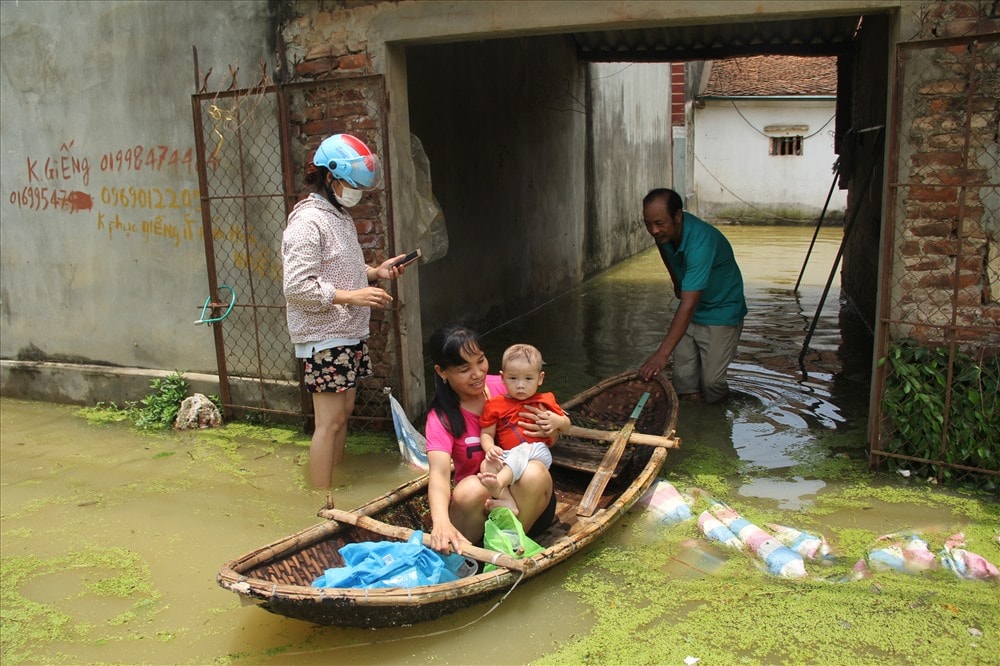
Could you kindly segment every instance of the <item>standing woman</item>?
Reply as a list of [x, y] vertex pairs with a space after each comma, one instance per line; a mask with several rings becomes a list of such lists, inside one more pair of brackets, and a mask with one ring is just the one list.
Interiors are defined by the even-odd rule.
[[367, 344], [371, 307], [383, 307], [393, 299], [388, 292], [374, 284], [380, 279], [396, 279], [404, 270], [391, 265], [405, 255], [394, 256], [375, 267], [366, 264], [353, 219], [347, 209], [359, 203], [364, 191], [381, 185], [380, 159], [362, 141], [348, 134], [337, 134], [322, 141], [304, 175], [304, 198], [296, 204], [288, 219], [282, 240], [283, 282], [288, 327], [297, 358], [304, 359], [304, 384], [312, 396], [315, 425], [309, 453], [309, 478], [314, 489], [330, 488], [333, 468], [343, 460], [348, 420], [354, 408], [358, 380], [373, 374]]

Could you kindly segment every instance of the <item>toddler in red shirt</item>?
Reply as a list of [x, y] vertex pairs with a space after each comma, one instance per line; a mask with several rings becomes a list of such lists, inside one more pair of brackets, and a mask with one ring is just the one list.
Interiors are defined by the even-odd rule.
[[[518, 510], [508, 487], [520, 478], [531, 461], [538, 461], [548, 469], [553, 461], [549, 447], [557, 439], [560, 432], [569, 428], [571, 421], [556, 401], [553, 393], [539, 393], [538, 388], [544, 381], [543, 360], [538, 348], [527, 344], [515, 344], [508, 348], [502, 357], [501, 374], [507, 394], [492, 397], [486, 403], [480, 419], [481, 431], [481, 445], [485, 453], [478, 478], [489, 491], [492, 499], [487, 502], [487, 508], [508, 507], [516, 514]], [[520, 425], [522, 418], [519, 414], [529, 411], [542, 415], [537, 423], [549, 436], [543, 440], [526, 436]]]

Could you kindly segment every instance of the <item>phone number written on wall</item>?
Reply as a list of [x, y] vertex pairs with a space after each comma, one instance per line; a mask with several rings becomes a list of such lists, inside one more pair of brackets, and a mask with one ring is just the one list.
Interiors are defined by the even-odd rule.
[[[25, 163], [28, 184], [10, 193], [8, 202], [20, 209], [32, 211], [57, 211], [71, 214], [93, 210], [95, 206], [159, 213], [151, 219], [123, 219], [122, 214], [97, 211], [96, 227], [98, 231], [107, 232], [110, 238], [122, 231], [125, 237], [140, 233], [147, 241], [152, 236], [162, 236], [178, 243], [181, 239], [192, 240], [200, 235], [193, 229], [195, 221], [191, 214], [200, 210], [200, 193], [198, 189], [116, 184], [102, 186], [96, 200], [89, 189], [92, 164], [91, 158], [74, 156], [74, 141], [61, 144], [58, 156], [41, 158], [27, 157]], [[171, 172], [178, 175], [182, 172], [193, 173], [193, 148], [175, 148], [165, 145], [148, 146], [137, 145], [103, 153], [98, 161], [101, 174], [130, 174]], [[75, 183], [82, 183], [82, 189], [73, 189]], [[171, 220], [179, 212], [181, 217]]]

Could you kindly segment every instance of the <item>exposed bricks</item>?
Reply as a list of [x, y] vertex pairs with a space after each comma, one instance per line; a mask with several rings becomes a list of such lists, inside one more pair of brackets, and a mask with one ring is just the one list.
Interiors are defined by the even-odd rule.
[[911, 157], [911, 163], [915, 166], [946, 166], [957, 167], [962, 165], [963, 161], [962, 153], [957, 151], [942, 151], [930, 153], [926, 152], [916, 153]]
[[953, 188], [922, 186], [912, 186], [909, 191], [909, 197], [915, 201], [926, 202], [954, 202], [956, 199], [956, 193]]
[[981, 285], [980, 275], [975, 275], [961, 274], [956, 277], [953, 273], [930, 273], [920, 277], [916, 285], [921, 288], [938, 289], [948, 291], [955, 290], [956, 284], [959, 289]]
[[303, 123], [300, 127], [300, 130], [304, 135], [325, 137], [330, 135], [347, 131], [347, 123], [345, 119], [341, 118], [326, 118], [328, 119], [316, 120]]
[[337, 67], [334, 59], [330, 57], [322, 57], [297, 63], [295, 66], [295, 71], [298, 76], [308, 78], [317, 78], [322, 74], [331, 72]]
[[927, 236], [950, 237], [954, 230], [950, 223], [942, 222], [928, 222], [921, 224], [915, 224], [909, 228], [908, 232], [914, 236]]
[[[384, 144], [384, 124], [380, 116], [384, 101], [382, 85], [371, 78], [359, 79], [374, 73], [368, 46], [368, 23], [377, 13], [378, 1], [354, 0], [350, 2], [318, 3], [300, 3], [303, 15], [285, 25], [283, 35], [296, 79], [324, 81], [323, 85], [303, 88], [289, 114], [299, 146], [314, 148], [321, 139], [336, 133], [352, 133], [378, 151]], [[373, 310], [368, 341], [375, 376], [363, 383], [364, 390], [358, 392], [354, 415], [387, 416], [388, 411], [382, 387], [396, 384], [397, 361], [391, 340], [395, 330], [395, 316], [390, 312]], [[389, 242], [386, 193], [377, 192], [365, 196], [362, 202], [350, 210], [368, 265], [376, 265], [385, 259]]]
[[367, 70], [369, 62], [367, 54], [361, 53], [357, 54], [342, 56], [338, 58], [338, 69], [349, 71], [362, 72]]

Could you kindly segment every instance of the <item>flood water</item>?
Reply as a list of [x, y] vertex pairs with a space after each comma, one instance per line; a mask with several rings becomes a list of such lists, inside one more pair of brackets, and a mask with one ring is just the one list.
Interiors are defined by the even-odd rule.
[[[215, 574], [225, 561], [315, 523], [322, 499], [304, 486], [307, 439], [274, 431], [272, 438], [231, 437], [218, 441], [205, 434], [141, 434], [122, 425], [90, 425], [69, 406], [2, 400], [2, 523], [4, 663], [522, 664], [557, 653], [565, 643], [593, 629], [594, 610], [564, 583], [588, 562], [579, 558], [518, 588], [499, 607], [487, 602], [428, 624], [378, 631], [318, 627], [240, 605], [237, 596], [215, 585]], [[734, 395], [721, 405], [682, 403], [678, 431], [685, 445], [668, 459], [666, 468], [711, 450], [742, 465], [736, 484], [740, 498], [792, 511], [807, 505], [829, 485], [796, 467], [811, 442], [837, 432], [861, 433], [856, 451], [846, 453], [863, 459], [870, 358], [868, 337], [859, 319], [841, 304], [835, 282], [801, 368], [797, 359], [838, 248], [841, 229], [822, 230], [798, 294], [792, 292], [813, 233], [807, 228], [725, 227], [744, 272], [750, 309], [738, 358], [730, 372]], [[645, 252], [539, 309], [485, 335], [484, 342], [495, 371], [501, 350], [513, 340], [533, 342], [547, 360], [546, 388], [564, 398], [624, 369], [637, 367], [662, 339], [676, 303], [664, 268], [655, 252]], [[335, 474], [336, 502], [349, 509], [417, 475], [399, 460], [391, 439], [382, 452], [352, 454]], [[625, 546], [654, 538], [640, 520], [626, 520], [594, 548]], [[898, 529], [911, 506], [830, 520], [863, 521], [873, 530]], [[949, 520], [930, 511], [922, 520]]]

